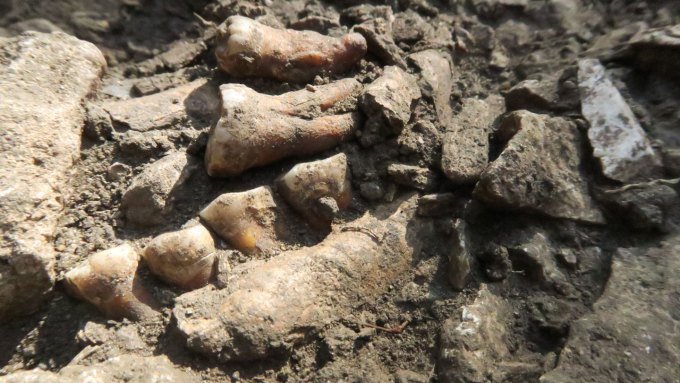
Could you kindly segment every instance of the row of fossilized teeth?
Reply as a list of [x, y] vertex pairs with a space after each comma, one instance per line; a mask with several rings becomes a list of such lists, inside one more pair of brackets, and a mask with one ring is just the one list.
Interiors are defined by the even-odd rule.
[[[85, 262], [66, 273], [65, 280], [68, 290], [75, 296], [94, 304], [108, 317], [117, 318], [125, 317], [137, 320], [147, 318], [155, 313], [156, 305], [151, 295], [143, 286], [137, 274], [140, 253], [129, 243], [93, 254]], [[271, 187], [263, 186], [248, 191], [222, 194], [201, 211], [199, 215], [205, 224], [221, 238], [227, 241], [236, 249], [246, 252], [271, 250], [277, 242], [276, 223], [281, 213], [281, 207], [277, 205]], [[281, 196], [312, 225], [318, 227], [328, 227], [337, 212], [348, 207], [352, 197], [347, 158], [341, 153], [323, 160], [298, 164], [277, 180], [277, 188]], [[187, 290], [195, 289], [206, 285], [214, 275], [216, 256], [216, 245], [210, 230], [200, 222], [190, 227], [160, 235], [151, 240], [141, 253], [151, 272], [166, 282]]]

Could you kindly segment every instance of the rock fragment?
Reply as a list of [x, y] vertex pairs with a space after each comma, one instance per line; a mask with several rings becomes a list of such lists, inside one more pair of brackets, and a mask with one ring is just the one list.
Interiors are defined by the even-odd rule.
[[614, 86], [605, 73], [605, 69], [597, 59], [584, 59], [579, 62], [578, 78], [582, 101], [582, 113], [590, 124], [588, 131], [588, 137], [593, 148], [593, 154], [600, 161], [604, 175], [611, 179], [623, 182], [630, 182], [652, 177], [661, 168], [661, 161], [632, 111], [619, 92]]
[[226, 289], [215, 290], [208, 287], [179, 296], [173, 312], [179, 329], [187, 338], [187, 346], [197, 352], [219, 357], [220, 360], [256, 360], [303, 342], [329, 322], [346, 315], [347, 311], [383, 293], [394, 279], [410, 268], [414, 242], [406, 240], [407, 221], [413, 216], [413, 198], [405, 202], [371, 213], [334, 231], [320, 244], [298, 250], [285, 252], [267, 261], [253, 266], [241, 273], [236, 270]]
[[669, 226], [667, 220], [670, 209], [680, 203], [677, 192], [670, 186], [661, 184], [647, 183], [639, 184], [632, 188], [625, 188], [601, 191], [597, 195], [598, 200], [602, 202], [611, 212], [615, 216], [629, 227], [638, 230], [653, 230], [666, 231]]
[[113, 319], [127, 318], [133, 320], [146, 320], [152, 318], [156, 315], [154, 299], [142, 284], [136, 273], [138, 265], [139, 255], [131, 245], [125, 244], [120, 246], [93, 254], [80, 265], [65, 274], [65, 280], [68, 291], [74, 296], [90, 303], [97, 307], [106, 317]]
[[651, 28], [644, 32], [639, 32], [633, 35], [629, 42], [636, 67], [645, 72], [654, 71], [678, 79], [677, 63], [680, 59], [680, 28], [679, 24], [659, 28]]
[[387, 169], [387, 172], [390, 178], [397, 184], [413, 188], [419, 190], [427, 191], [431, 190], [436, 186], [438, 179], [435, 172], [427, 168], [410, 165], [394, 163], [389, 165]]
[[63, 368], [58, 373], [37, 369], [17, 372], [5, 376], [2, 380], [7, 383], [33, 383], [37, 382], [46, 383], [97, 383], [101, 382], [112, 383], [148, 383], [152, 382], [175, 383], [197, 383], [201, 381], [199, 377], [172, 364], [166, 356], [143, 357], [138, 355], [121, 355], [96, 364], [87, 366], [70, 364]]
[[506, 320], [511, 314], [511, 307], [500, 297], [492, 293], [486, 285], [482, 285], [477, 297], [473, 303], [464, 307], [460, 318], [450, 318], [442, 325], [441, 342], [437, 366], [438, 376], [441, 381], [466, 383], [492, 381], [531, 381], [530, 377], [536, 378], [541, 372], [540, 365], [531, 360], [531, 355], [524, 360], [524, 356], [512, 355], [506, 340], [510, 330], [506, 325]]
[[357, 33], [351, 33], [339, 38], [328, 37], [312, 31], [300, 31], [285, 29], [275, 29], [243, 16], [232, 16], [219, 26], [216, 51], [217, 60], [221, 69], [233, 76], [240, 77], [267, 77], [283, 81], [296, 82], [308, 82], [318, 75], [343, 73], [350, 69], [365, 55], [367, 47], [365, 38]]
[[350, 206], [352, 195], [350, 176], [350, 171], [345, 154], [341, 153], [326, 159], [312, 162], [298, 164], [277, 180], [277, 191], [296, 211], [305, 216], [310, 223], [318, 227], [328, 227], [339, 210], [343, 210]]
[[287, 93], [277, 96], [261, 94], [243, 85], [237, 84], [225, 84], [220, 87], [223, 101], [221, 118], [211, 130], [205, 156], [207, 172], [212, 176], [235, 176], [250, 168], [266, 165], [287, 157], [310, 155], [325, 151], [335, 146], [352, 135], [358, 124], [359, 118], [356, 108], [361, 85], [355, 79], [343, 79], [330, 84]]
[[551, 110], [559, 102], [558, 85], [557, 79], [552, 77], [541, 79], [528, 79], [520, 82], [512, 87], [505, 96], [506, 104], [509, 110], [519, 110], [523, 109], [532, 110]]
[[[604, 217], [589, 194], [587, 184], [580, 171], [582, 156], [579, 132], [574, 123], [562, 118], [553, 118], [524, 111], [517, 111], [506, 117], [502, 123], [504, 129], [516, 132], [500, 155], [482, 174], [474, 192], [475, 197], [496, 207], [540, 213], [555, 217], [594, 223], [604, 223]], [[501, 130], [499, 134], [506, 137], [512, 135]]]
[[380, 77], [366, 87], [362, 96], [361, 104], [364, 112], [372, 119], [378, 118], [390, 127], [390, 133], [397, 134], [403, 129], [410, 119], [412, 106], [413, 102], [420, 98], [421, 94], [415, 77], [394, 66], [387, 66]]
[[571, 295], [573, 292], [573, 287], [569, 282], [563, 272], [559, 269], [556, 259], [556, 252], [553, 248], [552, 244], [546, 234], [541, 232], [536, 232], [516, 245], [507, 248], [514, 270], [521, 271], [525, 277], [547, 287], [552, 288], [564, 295]]
[[279, 237], [284, 230], [281, 220], [281, 211], [274, 199], [271, 189], [267, 187], [259, 187], [248, 191], [222, 194], [200, 212], [201, 219], [222, 238], [227, 241], [235, 248], [241, 251], [248, 252], [256, 251], [260, 252], [274, 249]]
[[197, 80], [188, 84], [147, 96], [118, 101], [111, 101], [103, 103], [103, 108], [109, 113], [113, 122], [135, 131], [144, 132], [157, 129], [161, 129], [180, 124], [185, 124], [194, 119], [209, 123], [219, 112], [219, 97], [216, 87], [205, 80]]
[[81, 104], [98, 82], [106, 66], [105, 59], [95, 46], [62, 33], [43, 34], [32, 32], [14, 38], [0, 39], [0, 105], [0, 210], [0, 225], [2, 233], [0, 244], [0, 321], [35, 311], [54, 283], [54, 252], [52, 241], [62, 209], [70, 191], [67, 174], [79, 154], [81, 143], [81, 132], [85, 115]]
[[505, 111], [502, 98], [498, 96], [490, 96], [484, 100], [470, 98], [463, 101], [462, 110], [453, 119], [443, 139], [441, 166], [443, 172], [454, 183], [463, 184], [476, 182], [488, 164], [489, 156], [489, 139], [494, 121]]
[[629, 382], [638, 381], [673, 382], [680, 376], [680, 368], [677, 361], [680, 356], [680, 333], [676, 330], [680, 325], [677, 300], [680, 295], [680, 284], [675, 272], [680, 266], [680, 239], [676, 234], [663, 242], [661, 246], [645, 249], [620, 249], [614, 254], [611, 273], [603, 294], [593, 306], [593, 312], [572, 323], [567, 344], [561, 352], [557, 368], [541, 376], [541, 383], [561, 383], [580, 381], [602, 383], [616, 381]]
[[152, 240], [143, 251], [142, 256], [152, 272], [168, 283], [178, 286], [184, 289], [191, 290], [205, 286], [214, 275], [215, 251], [215, 245], [211, 234], [203, 225], [199, 224], [191, 227], [159, 235]]
[[456, 219], [453, 224], [451, 236], [451, 245], [449, 249], [448, 260], [448, 267], [447, 278], [451, 286], [458, 291], [462, 290], [465, 286], [471, 267], [471, 245], [466, 221], [460, 219]]
[[421, 196], [418, 200], [417, 214], [421, 216], [449, 216], [461, 213], [464, 209], [468, 199], [457, 196], [453, 193], [439, 193], [435, 194], [429, 194]]
[[129, 222], [141, 226], [151, 226], [161, 224], [174, 209], [174, 199], [177, 192], [199, 166], [198, 162], [189, 155], [182, 152], [174, 152], [147, 166], [133, 179], [131, 185], [122, 196], [121, 210]]
[[421, 78], [419, 84], [423, 95], [433, 100], [439, 121], [444, 126], [448, 126], [453, 114], [450, 104], [450, 99], [453, 82], [453, 77], [451, 60], [450, 55], [438, 51], [433, 49], [428, 49], [408, 56], [407, 60], [420, 70]]

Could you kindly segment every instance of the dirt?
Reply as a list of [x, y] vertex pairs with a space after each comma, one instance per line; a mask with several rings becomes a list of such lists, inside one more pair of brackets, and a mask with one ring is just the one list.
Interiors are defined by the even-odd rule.
[[[414, 145], [404, 149], [404, 138], [388, 134], [369, 146], [355, 138], [310, 159], [320, 159], [344, 151], [351, 165], [355, 193], [351, 208], [335, 220], [349, 223], [364, 212], [415, 189], [389, 177], [388, 164], [396, 162], [430, 169], [437, 176], [425, 194], [452, 192], [456, 201], [463, 200], [465, 208], [435, 211], [422, 219], [422, 234], [427, 246], [415, 256], [410, 270], [389, 286], [388, 291], [314, 333], [311, 340], [283, 354], [253, 362], [222, 362], [190, 351], [171, 314], [174, 301], [184, 291], [156, 280], [143, 265], [140, 274], [162, 306], [162, 315], [155, 320], [137, 323], [107, 320], [93, 306], [70, 297], [59, 281], [49, 301], [37, 313], [0, 325], [0, 375], [32, 368], [59, 371], [76, 357], [90, 364], [118, 354], [167, 355], [174, 364], [190, 369], [207, 382], [383, 381], [411, 375], [438, 382], [441, 327], [448, 318], [459, 317], [463, 306], [473, 303], [483, 282], [506, 302], [512, 313], [503, 319], [508, 331], [506, 342], [512, 354], [533, 356], [541, 360], [540, 369], [508, 380], [538, 382], [539, 375], [552, 369], [568, 338], [570, 324], [590, 311], [608, 282], [613, 253], [619, 248], [655, 246], [680, 226], [680, 212], [677, 207], [663, 210], [664, 221], [649, 230], [636, 230], [606, 208], [607, 225], [594, 225], [518, 211], [493, 210], [472, 198], [473, 185], [454, 185], [443, 176], [431, 147]], [[219, 195], [274, 184], [277, 177], [302, 160], [294, 158], [251, 170], [232, 178], [210, 178], [202, 166], [192, 173], [174, 203], [174, 210], [156, 225], [142, 228], [128, 223], [120, 210], [123, 193], [146, 165], [175, 150], [186, 151], [199, 159], [203, 157], [211, 119], [189, 119], [147, 132], [134, 132], [123, 124], [109, 123], [100, 107], [125, 92], [138, 97], [204, 78], [215, 84], [242, 83], [262, 93], [278, 94], [305, 86], [262, 79], [236, 79], [216, 69], [212, 23], [238, 13], [286, 26], [297, 24], [332, 32], [341, 26], [343, 8], [364, 2], [305, 0], [240, 1], [178, 0], [1, 0], [0, 5], [0, 36], [12, 34], [17, 22], [43, 17], [64, 31], [97, 44], [110, 65], [97, 94], [88, 102], [89, 120], [85, 125], [80, 160], [70, 173], [74, 192], [67, 202], [54, 242], [57, 253], [57, 279], [91, 254], [128, 241], [142, 245], [158, 234], [179, 229]], [[617, 41], [605, 40], [597, 52], [590, 49], [595, 41], [637, 21], [656, 28], [680, 23], [680, 4], [672, 0], [629, 1], [623, 0], [505, 1], [485, 0], [455, 1], [404, 0], [388, 2], [394, 11], [393, 42], [405, 56], [429, 48], [444, 49], [453, 56], [453, 82], [450, 100], [454, 115], [460, 112], [466, 98], [502, 95], [521, 80], [556, 77], [563, 88], [576, 85], [576, 60], [585, 57], [602, 57], [616, 83], [656, 146], [667, 150], [680, 148], [679, 84], [661, 72], [637, 70], [632, 59], [616, 56]], [[452, 223], [456, 217], [467, 220], [473, 257], [471, 275], [462, 291], [454, 291], [448, 283], [447, 269]], [[411, 123], [403, 132], [440, 140], [445, 130], [434, 97], [423, 97], [412, 105]], [[566, 255], [555, 264], [561, 279], [539, 277], [546, 265], [520, 253], [538, 232], [546, 235], [550, 254], [565, 250], [577, 260], [575, 266]], [[582, 129], [584, 122], [570, 92], [559, 93], [560, 108], [528, 100], [525, 108], [568, 119]], [[354, 78], [367, 85], [381, 74], [384, 61], [370, 53], [351, 71], [336, 78]], [[589, 154], [580, 166], [592, 189], [619, 187], [602, 176], [595, 159]], [[325, 234], [302, 228], [284, 249], [296, 249], [320, 243]], [[505, 248], [513, 268], [493, 277], [488, 271], [497, 262], [495, 248]], [[276, 257], [277, 251], [255, 257], [232, 250], [228, 258], [232, 268], [255, 259]], [[543, 307], [568, 307], [567, 315], [547, 318]], [[493, 161], [503, 146], [492, 141]], [[175, 47], [175, 51], [160, 64], [157, 58]], [[315, 78], [316, 85], [331, 82], [334, 78]], [[405, 323], [403, 331], [385, 331]], [[322, 21], [297, 23], [309, 17]], [[188, 48], [177, 48], [177, 41], [185, 42]]]

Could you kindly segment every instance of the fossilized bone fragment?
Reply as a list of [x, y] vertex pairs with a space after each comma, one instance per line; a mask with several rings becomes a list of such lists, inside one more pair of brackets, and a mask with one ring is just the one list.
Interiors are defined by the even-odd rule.
[[328, 226], [338, 211], [346, 208], [350, 205], [352, 197], [349, 168], [346, 155], [341, 153], [326, 159], [312, 162], [298, 164], [280, 178], [277, 183], [278, 191], [291, 206], [305, 217], [315, 226]]
[[235, 176], [250, 168], [270, 164], [286, 157], [310, 155], [330, 149], [352, 135], [360, 121], [357, 111], [357, 99], [362, 87], [355, 79], [345, 79], [330, 84], [274, 96], [261, 94], [243, 85], [237, 84], [227, 84], [220, 87], [223, 102], [222, 116], [211, 131], [205, 157], [207, 171], [210, 176]]
[[368, 213], [362, 218], [336, 229], [319, 245], [283, 253], [266, 262], [250, 266], [244, 271], [235, 270], [227, 288], [220, 290], [208, 287], [179, 296], [173, 312], [180, 330], [187, 338], [187, 345], [195, 351], [219, 357], [223, 360], [252, 360], [266, 357], [272, 352], [302, 342], [325, 324], [344, 315], [353, 308], [382, 294], [399, 276], [410, 268], [417, 234], [407, 232], [407, 222], [413, 215], [415, 208], [415, 197], [403, 202]]
[[316, 75], [343, 73], [353, 66], [366, 54], [367, 46], [365, 38], [357, 33], [351, 33], [338, 38], [325, 36], [313, 31], [300, 31], [285, 29], [278, 29], [266, 26], [252, 19], [241, 16], [231, 16], [218, 28], [218, 40], [215, 53], [221, 69], [233, 76], [240, 77], [266, 77], [284, 81], [301, 83], [311, 81]]
[[281, 219], [281, 211], [274, 199], [271, 189], [267, 187], [260, 187], [244, 192], [226, 193], [219, 196], [200, 212], [200, 216], [205, 222], [210, 227], [222, 238], [227, 241], [236, 249], [247, 252], [256, 251], [265, 251], [273, 249], [276, 245], [280, 233], [284, 230]]
[[65, 280], [68, 291], [77, 298], [85, 300], [93, 304], [108, 317], [114, 319], [126, 318], [134, 320], [142, 320], [150, 318], [157, 313], [153, 310], [156, 305], [151, 295], [142, 285], [136, 273], [138, 265], [139, 256], [133, 247], [127, 243], [120, 246], [93, 254], [80, 265], [66, 273]]
[[213, 239], [209, 231], [202, 225], [198, 224], [194, 226], [173, 232], [161, 234], [153, 239], [144, 250], [142, 255], [152, 273], [169, 283], [189, 290], [201, 287], [208, 283], [213, 274], [215, 257], [215, 247]]

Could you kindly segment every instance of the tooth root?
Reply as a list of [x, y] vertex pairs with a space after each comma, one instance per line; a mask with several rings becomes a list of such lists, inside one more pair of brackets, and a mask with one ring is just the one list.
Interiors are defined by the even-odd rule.
[[154, 310], [155, 304], [151, 295], [144, 287], [136, 274], [139, 256], [132, 246], [125, 244], [114, 248], [96, 253], [91, 256], [80, 265], [66, 273], [65, 280], [68, 289], [71, 294], [93, 304], [108, 317], [114, 319], [127, 318], [133, 320], [145, 320], [157, 314]]
[[349, 169], [346, 155], [341, 153], [326, 159], [312, 162], [298, 164], [277, 180], [278, 192], [295, 210], [306, 217], [311, 224], [318, 227], [328, 227], [337, 211], [348, 207], [351, 203], [352, 195]]
[[203, 225], [199, 224], [188, 228], [173, 232], [162, 234], [153, 239], [144, 250], [143, 257], [151, 272], [166, 282], [188, 290], [192, 290], [206, 285], [213, 275], [213, 268], [215, 257], [215, 247], [213, 239], [209, 231]]
[[288, 93], [278, 96], [260, 94], [245, 86], [228, 84], [221, 87], [223, 102], [222, 116], [211, 131], [205, 157], [207, 171], [210, 176], [235, 176], [251, 168], [266, 165], [288, 157], [316, 154], [332, 148], [352, 135], [360, 121], [356, 112], [358, 96], [362, 85], [350, 78], [330, 84], [317, 87], [315, 92], [304, 90]]
[[234, 248], [246, 252], [268, 251], [274, 248], [278, 240], [276, 222], [280, 214], [280, 210], [274, 200], [271, 189], [267, 187], [258, 187], [258, 188], [243, 192], [223, 194], [216, 199], [200, 212], [200, 216], [208, 226], [214, 230], [219, 236], [230, 243]]
[[357, 33], [351, 33], [339, 38], [325, 36], [315, 32], [271, 28], [252, 19], [240, 16], [232, 16], [219, 26], [217, 47], [215, 51], [218, 63], [221, 69], [233, 76], [240, 77], [267, 77], [289, 82], [309, 82], [316, 76], [322, 74], [335, 74], [345, 72], [355, 65], [366, 54], [367, 46], [365, 38]]

